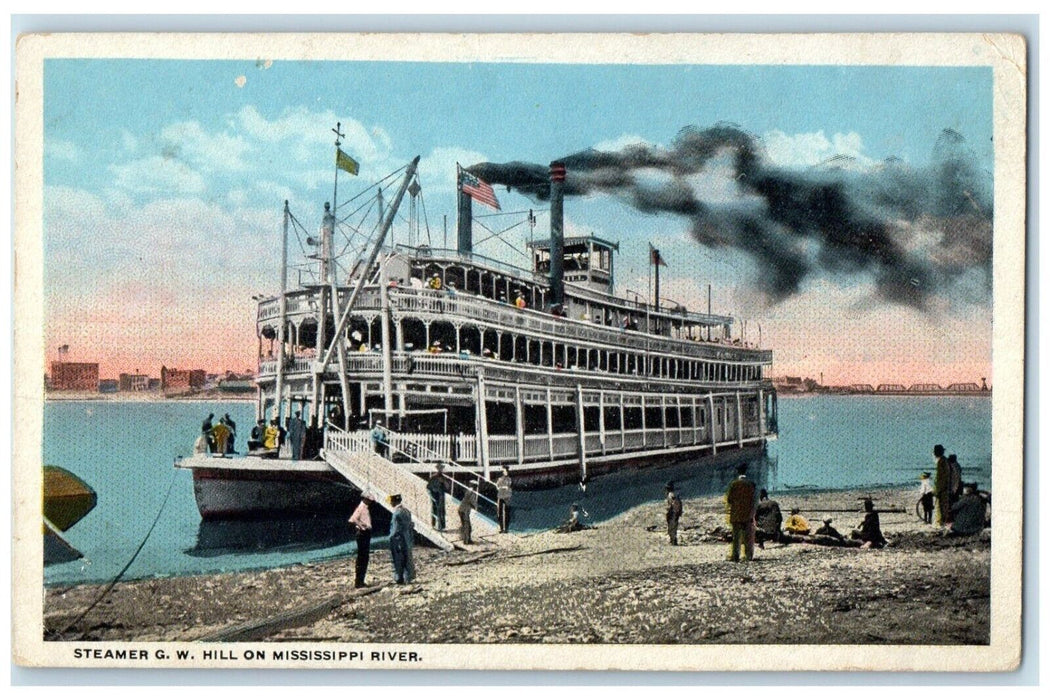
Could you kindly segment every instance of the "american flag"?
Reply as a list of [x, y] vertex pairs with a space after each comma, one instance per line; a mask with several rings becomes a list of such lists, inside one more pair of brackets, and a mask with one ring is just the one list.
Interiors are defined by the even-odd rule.
[[467, 194], [473, 199], [497, 210], [501, 209], [493, 189], [489, 184], [465, 170], [460, 169], [460, 187], [463, 192]]

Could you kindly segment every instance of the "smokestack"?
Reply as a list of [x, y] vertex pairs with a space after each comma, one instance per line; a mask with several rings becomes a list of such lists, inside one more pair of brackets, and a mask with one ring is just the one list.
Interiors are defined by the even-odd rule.
[[470, 195], [460, 190], [458, 192], [458, 253], [468, 255], [472, 253], [472, 201]]
[[564, 305], [564, 285], [563, 264], [564, 260], [563, 207], [564, 185], [566, 174], [566, 169], [563, 163], [556, 161], [550, 164], [550, 215], [551, 225], [550, 266], [550, 285], [551, 295], [550, 302], [552, 307]]

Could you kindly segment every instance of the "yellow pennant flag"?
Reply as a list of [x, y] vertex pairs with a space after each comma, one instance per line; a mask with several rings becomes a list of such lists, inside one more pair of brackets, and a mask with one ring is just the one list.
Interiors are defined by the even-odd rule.
[[336, 164], [338, 168], [353, 175], [358, 175], [359, 169], [359, 163], [341, 150], [337, 148]]

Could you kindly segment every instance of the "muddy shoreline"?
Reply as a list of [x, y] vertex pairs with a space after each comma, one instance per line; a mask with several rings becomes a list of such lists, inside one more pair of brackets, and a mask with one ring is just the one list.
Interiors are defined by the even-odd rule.
[[[725, 561], [730, 547], [709, 535], [725, 521], [720, 497], [687, 499], [680, 529], [681, 546], [671, 547], [663, 530], [663, 503], [646, 503], [587, 531], [511, 536], [499, 546], [483, 543], [468, 552], [447, 552], [416, 546], [417, 581], [407, 586], [394, 586], [388, 551], [373, 548], [367, 590], [354, 592], [352, 558], [267, 570], [121, 582], [79, 623], [58, 636], [101, 593], [102, 585], [58, 587], [45, 590], [45, 639], [112, 641], [194, 641], [208, 639], [280, 641], [471, 643], [564, 643], [988, 644], [990, 626], [990, 530], [965, 538], [947, 538], [915, 517], [913, 490], [876, 491], [883, 531], [892, 544], [881, 551], [799, 544], [765, 546], [749, 564]], [[785, 512], [797, 505], [815, 527], [826, 516], [845, 534], [860, 521], [857, 497], [869, 492], [788, 493], [778, 499]]]

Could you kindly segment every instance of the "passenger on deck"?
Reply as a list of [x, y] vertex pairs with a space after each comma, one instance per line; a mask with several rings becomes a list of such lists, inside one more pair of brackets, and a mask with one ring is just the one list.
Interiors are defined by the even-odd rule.
[[455, 284], [450, 281], [447, 286], [446, 291], [449, 296], [455, 296], [457, 292]]
[[415, 574], [412, 550], [414, 537], [414, 528], [411, 514], [402, 503], [402, 498], [400, 494], [390, 496], [390, 504], [394, 509], [392, 514], [389, 535], [389, 544], [391, 551], [395, 583], [400, 584], [410, 583], [415, 579]]
[[232, 454], [236, 453], [235, 445], [236, 433], [236, 424], [227, 412], [224, 416], [226, 424], [230, 431], [230, 433], [227, 444], [226, 454]]
[[802, 536], [810, 534], [811, 528], [807, 520], [801, 515], [798, 507], [791, 508], [791, 513], [784, 525], [784, 530], [787, 534]]
[[218, 423], [212, 428], [211, 433], [213, 437], [214, 445], [214, 453], [221, 455], [225, 455], [227, 451], [227, 442], [231, 433], [225, 422], [225, 418], [220, 418]]
[[515, 301], [515, 306], [520, 309], [524, 309], [528, 306], [525, 298], [521, 292], [518, 292]]
[[498, 296], [498, 303], [503, 304], [508, 304], [507, 298], [505, 293], [504, 292], [500, 292]]
[[265, 430], [266, 428], [264, 419], [259, 419], [256, 424], [252, 429], [247, 448], [249, 452], [263, 448], [265, 437]]
[[431, 354], [439, 354], [443, 351], [439, 341], [433, 341], [428, 348], [427, 352]]
[[383, 424], [382, 420], [377, 419], [370, 435], [376, 453], [385, 458], [389, 458], [389, 439]]
[[299, 461], [302, 457], [302, 451], [305, 435], [305, 430], [306, 426], [304, 422], [301, 418], [301, 411], [295, 411], [294, 416], [288, 420], [288, 438], [291, 450], [291, 459]]
[[215, 452], [215, 442], [213, 432], [212, 434], [213, 425], [212, 421], [214, 414], [210, 413], [206, 419], [202, 422], [202, 432], [206, 433], [208, 442], [209, 452]]
[[478, 481], [473, 479], [470, 483], [470, 487], [464, 495], [458, 507], [458, 513], [460, 521], [460, 531], [462, 543], [467, 545], [472, 544], [472, 531], [470, 519], [470, 513], [477, 508], [477, 495]]
[[209, 450], [208, 437], [208, 432], [202, 431], [199, 435], [194, 444], [193, 450], [195, 455], [203, 455], [208, 454]]
[[442, 283], [439, 275], [434, 273], [428, 282], [428, 287], [434, 290], [438, 290], [442, 289]]
[[274, 418], [269, 425], [265, 426], [264, 434], [263, 447], [268, 450], [277, 449], [279, 446], [279, 441], [280, 431], [278, 425], [278, 419]]
[[879, 515], [874, 508], [873, 501], [869, 496], [863, 499], [865, 514], [864, 518], [858, 529], [851, 532], [851, 539], [862, 541], [861, 548], [881, 548], [888, 544], [881, 531]]

